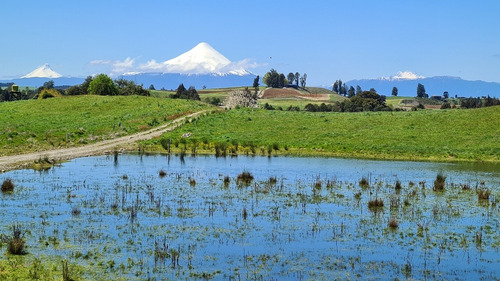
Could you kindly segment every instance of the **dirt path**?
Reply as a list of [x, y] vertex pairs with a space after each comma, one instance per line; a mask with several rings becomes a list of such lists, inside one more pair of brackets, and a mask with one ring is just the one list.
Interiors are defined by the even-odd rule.
[[59, 160], [66, 160], [80, 157], [84, 157], [109, 153], [120, 147], [123, 147], [141, 140], [145, 140], [160, 136], [164, 133], [172, 130], [182, 125], [185, 119], [195, 117], [205, 112], [206, 111], [201, 111], [178, 118], [172, 121], [167, 124], [145, 131], [130, 135], [113, 139], [77, 147], [50, 150], [32, 153], [0, 157], [0, 172], [4, 172], [10, 170], [24, 167], [27, 164], [37, 160], [45, 158]]

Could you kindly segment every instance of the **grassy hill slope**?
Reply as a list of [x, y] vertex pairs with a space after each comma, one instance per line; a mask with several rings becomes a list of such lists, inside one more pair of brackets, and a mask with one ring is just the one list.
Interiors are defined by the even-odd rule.
[[206, 105], [191, 101], [182, 100], [160, 99], [150, 97], [134, 96], [118, 96], [114, 97], [106, 96], [85, 95], [41, 100], [30, 100], [0, 103], [0, 123], [2, 127], [0, 134], [0, 155], [2, 156], [62, 147], [70, 147], [129, 134], [144, 130], [180, 116], [206, 108]]

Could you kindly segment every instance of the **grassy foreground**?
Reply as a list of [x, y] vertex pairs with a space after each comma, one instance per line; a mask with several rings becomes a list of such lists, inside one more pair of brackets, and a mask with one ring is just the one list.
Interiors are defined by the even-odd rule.
[[159, 99], [151, 97], [135, 96], [102, 96], [86, 95], [39, 100], [30, 100], [0, 103], [0, 123], [2, 127], [0, 134], [0, 156], [65, 147], [71, 147], [130, 134], [145, 130], [166, 122], [177, 117], [209, 107], [205, 104], [184, 100]]
[[[500, 106], [470, 110], [430, 110], [411, 112], [372, 112], [350, 113], [317, 113], [255, 110], [234, 110], [205, 116], [164, 135], [164, 139], [170, 138], [178, 151], [183, 150], [190, 154], [194, 147], [197, 153], [214, 153], [216, 146], [227, 153], [256, 154], [318, 155], [386, 159], [445, 161], [500, 161]], [[150, 149], [162, 150], [159, 139], [143, 142]], [[186, 133], [192, 133], [188, 139], [180, 137]]]

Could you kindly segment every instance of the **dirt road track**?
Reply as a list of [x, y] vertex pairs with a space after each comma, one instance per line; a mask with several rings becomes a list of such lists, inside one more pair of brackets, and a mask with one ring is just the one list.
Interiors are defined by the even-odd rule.
[[103, 154], [111, 152], [118, 148], [134, 143], [138, 141], [145, 140], [160, 136], [164, 133], [172, 130], [182, 125], [185, 119], [192, 118], [204, 113], [206, 111], [201, 111], [187, 115], [174, 120], [165, 125], [159, 126], [149, 130], [126, 136], [77, 147], [50, 150], [32, 153], [15, 155], [0, 157], [0, 172], [21, 168], [34, 161], [45, 158], [59, 160], [66, 160], [80, 157], [84, 157]]

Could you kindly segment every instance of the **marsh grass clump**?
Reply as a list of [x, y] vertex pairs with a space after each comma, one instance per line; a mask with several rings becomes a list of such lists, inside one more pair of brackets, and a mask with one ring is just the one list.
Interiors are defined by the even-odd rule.
[[63, 260], [65, 261], [62, 261], [62, 273], [63, 281], [74, 281], [74, 279], [70, 277], [70, 273], [67, 260]]
[[388, 223], [388, 227], [392, 228], [393, 229], [394, 229], [399, 227], [399, 223], [395, 218], [391, 218]]
[[322, 186], [322, 181], [319, 179], [317, 179], [314, 185], [314, 188], [317, 190], [321, 190]]
[[226, 156], [227, 154], [227, 152], [228, 144], [224, 142], [218, 142], [214, 144], [215, 152], [215, 156], [217, 157]]
[[74, 216], [79, 216], [81, 214], [81, 210], [80, 208], [75, 206], [75, 207], [72, 208], [71, 214]]
[[489, 200], [489, 199], [491, 192], [489, 189], [479, 189], [477, 192], [478, 200], [482, 201], [483, 200]]
[[157, 265], [160, 261], [163, 265], [165, 264], [165, 260], [170, 257], [169, 253], [168, 252], [169, 245], [167, 244], [165, 236], [161, 239], [159, 238], [155, 238], [154, 247], [154, 255], [155, 265]]
[[246, 220], [248, 216], [248, 212], [246, 208], [247, 207], [244, 207], [242, 212], [242, 216], [244, 220]]
[[384, 205], [384, 203], [382, 199], [380, 198], [376, 198], [368, 201], [368, 206], [370, 209], [382, 208]]
[[237, 182], [240, 183], [245, 184], [243, 185], [248, 185], [252, 182], [254, 178], [252, 174], [251, 173], [247, 171], [243, 171], [242, 173], [237, 176]]
[[274, 176], [275, 177], [271, 176], [269, 179], [269, 184], [271, 185], [275, 185], [277, 182], [277, 178]]
[[445, 187], [446, 175], [445, 177], [442, 173], [438, 173], [434, 182], [433, 189], [435, 191], [443, 191]]
[[23, 233], [21, 227], [18, 225], [14, 224], [13, 227], [13, 236], [10, 238], [7, 249], [8, 253], [9, 253], [13, 255], [24, 255], [28, 253], [25, 250], [25, 242], [23, 238], [22, 239]]
[[228, 187], [230, 183], [230, 178], [229, 176], [225, 176], [223, 182], [225, 187]]
[[4, 180], [1, 187], [1, 191], [4, 192], [12, 192], [14, 189], [14, 184], [10, 178], [8, 178]]
[[401, 190], [402, 188], [402, 187], [401, 183], [398, 179], [395, 184], [395, 189], [397, 190]]
[[194, 178], [190, 178], [189, 182], [191, 187], [195, 187], [196, 185], [196, 180]]
[[362, 178], [359, 182], [359, 186], [363, 188], [369, 187], [369, 182], [367, 178], [363, 177]]
[[166, 170], [165, 172], [162, 168], [159, 172], [159, 177], [162, 178], [166, 176], [167, 175]]

